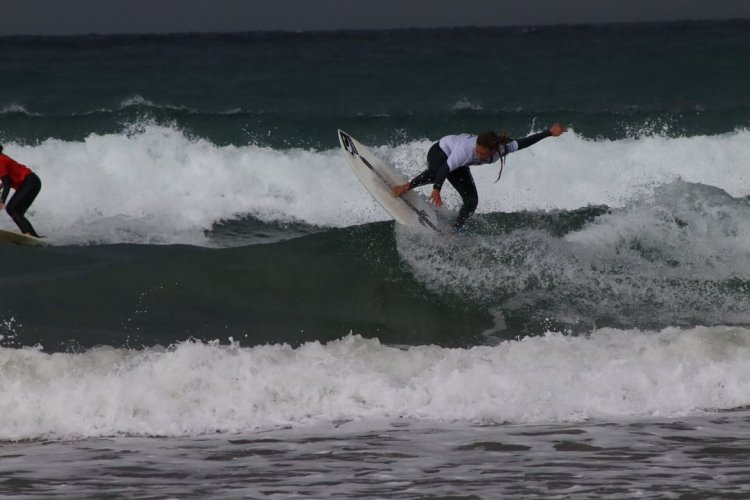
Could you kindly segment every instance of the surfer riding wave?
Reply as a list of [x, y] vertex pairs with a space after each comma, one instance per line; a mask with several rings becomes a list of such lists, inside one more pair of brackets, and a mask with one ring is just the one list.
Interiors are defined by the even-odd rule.
[[[0, 181], [2, 185], [2, 190], [0, 194], [0, 210], [4, 207], [23, 234], [39, 237], [32, 225], [26, 217], [25, 214], [41, 190], [41, 182], [38, 176], [27, 167], [17, 162], [3, 153], [3, 149], [0, 145]], [[10, 188], [16, 191], [7, 204], [5, 204]]]
[[446, 136], [442, 138], [431, 147], [427, 155], [427, 169], [407, 183], [394, 186], [392, 190], [393, 195], [398, 197], [412, 189], [432, 183], [434, 187], [428, 199], [437, 207], [442, 207], [442, 199], [440, 194], [444, 181], [448, 180], [461, 196], [463, 203], [453, 228], [460, 231], [476, 209], [478, 204], [478, 195], [475, 183], [469, 167], [475, 165], [494, 163], [499, 160], [501, 164], [498, 180], [500, 179], [507, 154], [515, 152], [530, 146], [547, 137], [557, 137], [568, 130], [560, 124], [556, 123], [544, 131], [519, 139], [511, 139], [506, 133], [484, 132], [478, 135], [463, 134]]

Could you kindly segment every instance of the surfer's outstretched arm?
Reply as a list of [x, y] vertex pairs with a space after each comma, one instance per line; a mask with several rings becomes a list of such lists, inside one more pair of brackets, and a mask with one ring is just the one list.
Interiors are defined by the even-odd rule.
[[517, 146], [517, 150], [521, 150], [534, 144], [547, 137], [556, 137], [567, 131], [565, 127], [558, 123], [555, 123], [547, 130], [520, 139], [516, 139]]

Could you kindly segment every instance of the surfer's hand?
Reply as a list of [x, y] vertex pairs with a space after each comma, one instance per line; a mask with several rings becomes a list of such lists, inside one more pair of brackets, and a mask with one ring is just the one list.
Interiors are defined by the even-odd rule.
[[392, 189], [392, 193], [394, 197], [399, 197], [408, 191], [409, 191], [409, 185], [410, 184], [406, 183], [405, 184], [395, 185]]
[[3, 210], [5, 205], [4, 203], [0, 202], [0, 210]]
[[433, 189], [432, 192], [429, 197], [429, 201], [433, 203], [436, 207], [440, 208], [442, 205], [442, 201], [440, 193], [440, 191], [436, 189]]
[[549, 131], [553, 137], [557, 137], [567, 131], [567, 128], [558, 123], [554, 123], [549, 129]]

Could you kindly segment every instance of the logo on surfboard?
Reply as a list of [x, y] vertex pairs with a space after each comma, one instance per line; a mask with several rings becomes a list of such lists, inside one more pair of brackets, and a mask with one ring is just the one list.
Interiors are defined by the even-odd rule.
[[[348, 151], [351, 155], [355, 156], [359, 156], [359, 155], [350, 137], [343, 132], [339, 131], [342, 142], [346, 151]], [[367, 165], [371, 168], [373, 167]]]

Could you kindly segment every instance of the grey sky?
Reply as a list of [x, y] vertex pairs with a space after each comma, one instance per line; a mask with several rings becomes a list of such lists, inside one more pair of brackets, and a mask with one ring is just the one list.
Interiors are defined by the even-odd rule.
[[417, 27], [534, 25], [742, 18], [750, 18], [750, 0], [586, 0], [224, 0], [0, 0], [0, 35], [149, 33], [278, 30], [374, 29]]

